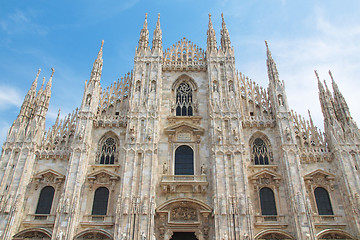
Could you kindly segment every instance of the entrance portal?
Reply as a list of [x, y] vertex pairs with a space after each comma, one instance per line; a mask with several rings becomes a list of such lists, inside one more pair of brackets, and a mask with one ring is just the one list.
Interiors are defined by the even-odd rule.
[[194, 232], [174, 232], [172, 237], [171, 240], [197, 240], [197, 237], [196, 237]]

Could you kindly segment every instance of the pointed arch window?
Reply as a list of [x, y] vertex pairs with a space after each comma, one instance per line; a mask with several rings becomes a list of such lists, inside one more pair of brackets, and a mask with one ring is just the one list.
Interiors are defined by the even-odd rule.
[[277, 212], [276, 207], [274, 194], [273, 190], [267, 187], [265, 187], [260, 190], [260, 200], [262, 215], [277, 215]]
[[194, 175], [194, 154], [193, 149], [188, 146], [183, 145], [183, 146], [178, 147], [175, 152], [175, 175]]
[[54, 188], [50, 186], [46, 186], [41, 190], [35, 214], [50, 214], [55, 190]]
[[176, 116], [193, 116], [193, 91], [189, 84], [185, 82], [182, 82], [178, 87], [176, 90]]
[[96, 189], [94, 196], [92, 211], [92, 215], [107, 215], [107, 211], [109, 194], [109, 190], [105, 187], [100, 187]]
[[269, 165], [269, 153], [267, 147], [265, 143], [262, 139], [258, 138], [254, 140], [252, 151], [255, 165]]
[[110, 137], [106, 139], [101, 148], [101, 150], [99, 162], [101, 164], [114, 164], [115, 160], [116, 150], [116, 142], [114, 138]]
[[317, 187], [314, 191], [314, 193], [318, 210], [318, 214], [321, 215], [333, 215], [333, 212], [329, 195], [326, 189], [325, 189], [321, 187]]

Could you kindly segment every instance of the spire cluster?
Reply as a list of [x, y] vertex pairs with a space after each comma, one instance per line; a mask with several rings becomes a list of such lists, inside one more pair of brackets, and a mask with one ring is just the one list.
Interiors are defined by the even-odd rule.
[[[148, 51], [149, 51], [149, 33], [147, 19], [147, 12], [145, 15], [145, 19], [142, 30], [141, 29], [137, 50], [137, 54], [142, 54]], [[160, 27], [160, 12], [158, 15], [156, 27], [153, 34], [152, 47], [151, 49], [153, 53], [157, 52], [158, 53], [162, 53], [162, 31]]]
[[315, 74], [318, 82], [319, 98], [321, 106], [325, 121], [331, 124], [333, 124], [336, 122], [340, 123], [343, 126], [347, 125], [352, 124], [352, 118], [347, 104], [334, 79], [330, 70], [329, 69], [329, 74], [332, 82], [332, 86], [333, 94], [329, 89], [324, 79], [324, 84], [321, 82], [318, 74], [315, 69]]

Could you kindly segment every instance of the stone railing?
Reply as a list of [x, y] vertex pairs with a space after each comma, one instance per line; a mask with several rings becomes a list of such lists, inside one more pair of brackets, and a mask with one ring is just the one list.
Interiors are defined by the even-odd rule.
[[260, 226], [288, 226], [289, 216], [285, 215], [255, 215], [255, 225]]
[[263, 127], [274, 127], [275, 125], [275, 121], [273, 117], [271, 116], [244, 116], [242, 120], [242, 124], [244, 128]]
[[114, 216], [110, 215], [84, 215], [82, 221], [81, 220], [81, 225], [86, 226], [113, 226], [114, 224]]
[[206, 177], [206, 175], [163, 175], [160, 184], [164, 192], [199, 192], [201, 193], [206, 192], [208, 184]]
[[47, 226], [53, 226], [55, 221], [55, 215], [53, 214], [28, 214], [23, 222], [23, 225], [26, 227], [36, 226], [40, 225]]
[[126, 116], [120, 115], [98, 115], [94, 120], [94, 126], [97, 127], [125, 127], [126, 125], [126, 120], [127, 122]]
[[312, 217], [315, 225], [318, 226], [345, 226], [346, 224], [344, 220], [343, 216], [339, 215], [321, 215], [313, 214]]

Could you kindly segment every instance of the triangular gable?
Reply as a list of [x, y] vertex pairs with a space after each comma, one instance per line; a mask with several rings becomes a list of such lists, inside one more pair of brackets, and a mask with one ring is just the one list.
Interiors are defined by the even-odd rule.
[[50, 169], [43, 171], [38, 173], [34, 175], [34, 179], [42, 179], [46, 177], [50, 177], [50, 176], [55, 179], [57, 180], [59, 179], [63, 180], [65, 177], [65, 176], [61, 174], [54, 170]]
[[91, 180], [91, 179], [94, 180], [98, 177], [101, 176], [106, 175], [108, 176], [110, 180], [116, 180], [120, 178], [119, 175], [116, 174], [109, 171], [105, 169], [100, 169], [102, 170], [99, 170], [88, 175], [88, 179]]
[[305, 175], [304, 178], [305, 180], [310, 179], [312, 179], [314, 176], [320, 174], [318, 175], [323, 175], [325, 177], [329, 180], [331, 180], [335, 179], [335, 175], [320, 169], [318, 169], [310, 173]]
[[198, 135], [202, 135], [204, 133], [204, 129], [200, 127], [190, 123], [183, 121], [180, 122], [175, 124], [174, 124], [164, 129], [165, 133], [169, 133], [167, 134], [173, 133], [179, 130], [180, 129], [184, 129], [189, 130], [193, 132]]
[[250, 176], [249, 175], [249, 179], [254, 180], [259, 178], [263, 176], [269, 175], [271, 177], [275, 180], [279, 180], [281, 179], [281, 175], [280, 175], [275, 172], [265, 169]]

